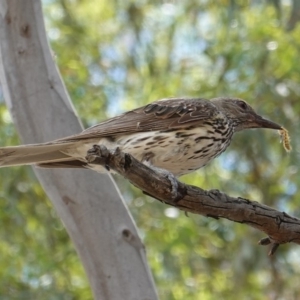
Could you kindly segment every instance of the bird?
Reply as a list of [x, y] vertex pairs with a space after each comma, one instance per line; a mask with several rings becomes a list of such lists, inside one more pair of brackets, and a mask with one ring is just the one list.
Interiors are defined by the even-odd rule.
[[141, 162], [151, 167], [168, 171], [177, 177], [190, 173], [201, 168], [225, 151], [230, 144], [234, 133], [251, 128], [268, 128], [282, 131], [283, 127], [257, 114], [247, 102], [239, 98], [225, 97], [214, 98], [209, 100], [202, 98], [183, 98], [168, 98], [159, 100], [104, 121], [85, 130], [78, 134], [62, 138], [46, 143], [25, 145], [0, 148], [0, 167], [23, 165], [33, 165], [43, 168], [87, 168], [99, 172], [105, 171], [102, 166], [90, 163], [86, 157], [89, 150], [95, 145], [102, 145], [111, 150], [118, 148], [122, 151], [130, 154]]

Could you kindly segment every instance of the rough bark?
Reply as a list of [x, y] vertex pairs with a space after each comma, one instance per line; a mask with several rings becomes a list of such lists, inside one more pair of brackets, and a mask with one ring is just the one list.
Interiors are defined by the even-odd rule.
[[290, 216], [284, 212], [280, 212], [272, 208], [257, 202], [242, 198], [235, 198], [227, 195], [217, 190], [206, 191], [198, 187], [186, 185], [175, 178], [171, 174], [167, 175], [163, 172], [159, 172], [146, 166], [138, 161], [130, 155], [122, 152], [118, 149], [113, 152], [108, 151], [105, 147], [95, 147], [88, 153], [87, 157], [90, 162], [94, 164], [100, 164], [108, 169], [112, 169], [120, 174], [145, 193], [160, 201], [178, 208], [184, 211], [202, 215], [218, 219], [223, 218], [236, 222], [245, 224], [255, 228], [267, 234], [267, 237], [260, 240], [258, 244], [265, 245], [271, 245], [269, 255], [273, 255], [280, 244], [292, 242], [300, 245], [300, 219]]
[[292, 6], [291, 10], [290, 17], [287, 24], [287, 30], [290, 31], [294, 30], [297, 24], [300, 20], [300, 1], [298, 0], [293, 0], [292, 2]]
[[[85, 170], [80, 171], [68, 170], [48, 170], [36, 169], [35, 172], [67, 230], [83, 263], [96, 299], [157, 299], [154, 283], [147, 264], [144, 246], [140, 240], [134, 223], [112, 179], [106, 175], [101, 175]], [[11, 0], [0, 0], [0, 77], [4, 96], [22, 141], [26, 143], [36, 143], [54, 139], [80, 132], [82, 128], [61, 79], [52, 57], [46, 37], [40, 0], [29, 0], [25, 1]]]

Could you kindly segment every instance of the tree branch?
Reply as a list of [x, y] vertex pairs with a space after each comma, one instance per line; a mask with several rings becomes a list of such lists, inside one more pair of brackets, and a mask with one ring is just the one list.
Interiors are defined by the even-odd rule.
[[246, 224], [259, 230], [267, 234], [268, 237], [259, 241], [259, 245], [271, 245], [270, 255], [274, 254], [280, 244], [292, 242], [300, 245], [300, 220], [285, 213], [276, 210], [260, 203], [239, 197], [235, 198], [225, 194], [217, 190], [206, 191], [198, 187], [187, 185], [172, 177], [166, 176], [166, 173], [157, 171], [143, 164], [130, 155], [122, 152], [118, 148], [113, 152], [108, 150], [103, 146], [95, 146], [87, 154], [88, 161], [93, 164], [99, 164], [103, 166], [108, 170], [112, 169], [127, 179], [146, 194], [160, 201], [178, 208], [185, 211], [217, 219], [222, 218], [232, 221]]

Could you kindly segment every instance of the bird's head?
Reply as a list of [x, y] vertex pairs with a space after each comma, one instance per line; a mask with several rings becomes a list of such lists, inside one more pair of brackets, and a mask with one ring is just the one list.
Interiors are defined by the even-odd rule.
[[282, 126], [279, 125], [258, 115], [249, 104], [247, 104], [244, 100], [236, 98], [215, 98], [211, 100], [215, 106], [217, 106], [236, 126], [235, 131], [240, 131], [245, 129], [256, 128], [267, 128], [281, 130]]

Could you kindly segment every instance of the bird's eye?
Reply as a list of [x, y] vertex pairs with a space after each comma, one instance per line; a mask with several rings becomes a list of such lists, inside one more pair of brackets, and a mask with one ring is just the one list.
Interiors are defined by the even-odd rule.
[[238, 101], [238, 103], [237, 103], [239, 107], [243, 110], [247, 110], [248, 106], [246, 102], [242, 101]]

